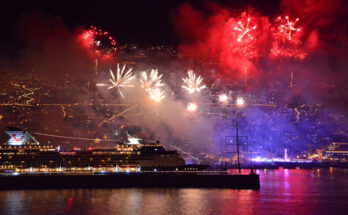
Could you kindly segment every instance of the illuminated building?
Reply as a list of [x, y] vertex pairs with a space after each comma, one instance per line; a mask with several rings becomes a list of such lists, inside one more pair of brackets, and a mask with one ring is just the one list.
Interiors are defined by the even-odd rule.
[[325, 151], [325, 155], [331, 160], [344, 162], [348, 162], [348, 143], [344, 143], [334, 142], [330, 144], [327, 151]]

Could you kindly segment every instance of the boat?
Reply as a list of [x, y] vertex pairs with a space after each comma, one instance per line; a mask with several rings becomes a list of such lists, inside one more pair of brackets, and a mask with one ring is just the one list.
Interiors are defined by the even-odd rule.
[[57, 146], [51, 144], [43, 145], [27, 132], [17, 128], [12, 128], [5, 132], [11, 137], [7, 141], [0, 145], [0, 173], [42, 174], [46, 173], [55, 174], [95, 174], [119, 172], [158, 171], [166, 170], [167, 171], [193, 171], [205, 169], [208, 165], [186, 165], [185, 161], [179, 153], [175, 150], [167, 150], [159, 141], [149, 142], [132, 141], [128, 143], [115, 143], [113, 147], [90, 147], [83, 149], [78, 147], [74, 147], [70, 150], [63, 151]]

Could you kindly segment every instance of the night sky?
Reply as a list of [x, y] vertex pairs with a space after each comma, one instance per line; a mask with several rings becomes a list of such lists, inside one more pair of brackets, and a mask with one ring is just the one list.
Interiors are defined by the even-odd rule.
[[[8, 1], [2, 4], [0, 11], [0, 23], [2, 27], [2, 33], [0, 37], [3, 46], [8, 48], [10, 43], [15, 43], [20, 36], [18, 23], [22, 19], [28, 19], [32, 13], [38, 13], [46, 19], [61, 19], [64, 25], [72, 30], [81, 27], [87, 27], [91, 25], [96, 25], [110, 32], [117, 39], [120, 44], [129, 43], [133, 43], [146, 46], [160, 44], [175, 45], [179, 42], [172, 24], [172, 18], [178, 8], [181, 4], [189, 2], [198, 9], [204, 6], [204, 1], [194, 0], [189, 1], [179, 0], [170, 0], [166, 1], [160, 0], [144, 0], [112, 1], [82, 0], [73, 1], [62, 0], [58, 1], [22, 1], [19, 3], [16, 1]], [[222, 5], [227, 8], [236, 9], [244, 9], [250, 5], [269, 15], [273, 15], [277, 9], [280, 1], [276, 0], [262, 1], [252, 0], [237, 0], [233, 1], [221, 0], [219, 1], [213, 1]]]
[[[279, 96], [279, 103], [294, 105], [302, 103], [319, 103], [327, 113], [348, 114], [347, 59], [348, 55], [347, 18], [346, 1], [340, 0], [266, 0], [229, 0], [209, 1], [189, 0], [157, 0], [99, 1], [95, 0], [77, 1], [59, 0], [61, 1], [28, 1], [3, 3], [0, 10], [0, 23], [1, 27], [0, 42], [0, 73], [3, 85], [2, 99], [9, 103], [10, 95], [24, 84], [12, 85], [9, 80], [23, 79], [21, 83], [27, 83], [33, 87], [39, 84], [46, 84], [41, 88], [41, 98], [37, 92], [33, 103], [41, 103], [45, 97], [48, 103], [64, 101], [69, 97], [71, 104], [93, 96], [94, 82], [106, 78], [108, 62], [99, 61], [100, 71], [105, 76], [95, 80], [94, 56], [76, 40], [92, 25], [109, 32], [112, 37], [117, 41], [118, 55], [112, 63], [133, 62], [139, 72], [151, 68], [159, 68], [165, 78], [176, 76], [171, 86], [180, 86], [175, 80], [180, 80], [185, 71], [192, 68], [212, 83], [216, 81], [228, 86], [243, 82], [246, 67], [250, 67], [249, 78], [254, 81], [246, 90], [250, 94], [273, 87], [279, 87], [278, 92], [282, 93], [284, 87], [288, 90], [291, 71], [296, 74], [296, 87]], [[273, 37], [272, 28], [277, 17], [288, 15], [294, 20], [299, 17], [298, 25], [301, 29], [301, 42], [290, 50], [305, 50], [308, 55], [300, 61], [295, 56], [273, 59], [269, 53], [276, 41]], [[259, 26], [251, 47], [257, 51], [251, 58], [248, 54], [248, 44], [240, 45], [235, 41], [236, 32], [230, 34], [238, 22], [243, 16], [243, 12], [254, 19]], [[38, 114], [36, 120], [29, 111], [16, 110], [32, 120], [28, 125], [41, 125], [42, 116]], [[81, 91], [81, 95], [74, 93], [70, 83], [72, 79], [78, 87], [82, 81], [90, 91]], [[71, 110], [71, 114], [77, 119], [95, 114], [104, 117], [104, 113], [87, 109], [85, 115], [80, 117]], [[158, 45], [167, 45], [159, 55], [147, 48]], [[296, 132], [306, 135], [306, 129], [312, 126], [302, 123]], [[123, 49], [125, 44], [135, 44], [139, 47], [133, 52], [128, 50], [129, 46]], [[59, 118], [61, 125], [57, 125], [58, 129], [66, 127], [66, 119]], [[81, 133], [72, 135], [79, 136], [86, 131], [82, 119]], [[46, 82], [36, 80], [29, 75], [41, 78], [47, 78]], [[61, 83], [67, 84], [63, 94], [60, 88]], [[144, 59], [139, 57], [143, 51], [148, 58]], [[9, 109], [8, 116], [15, 117]], [[274, 98], [270, 92], [267, 99]], [[12, 93], [7, 93], [7, 89], [13, 89]], [[280, 126], [287, 123], [277, 121]], [[175, 50], [171, 56], [168, 50]], [[60, 135], [67, 132], [62, 129]], [[74, 120], [70, 126], [75, 127]], [[202, 58], [210, 60], [202, 62]]]

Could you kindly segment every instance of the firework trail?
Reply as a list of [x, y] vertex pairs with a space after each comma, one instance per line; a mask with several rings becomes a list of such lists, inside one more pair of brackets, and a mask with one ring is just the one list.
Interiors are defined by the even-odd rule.
[[92, 54], [96, 57], [101, 57], [105, 59], [110, 58], [112, 54], [116, 51], [116, 43], [115, 39], [111, 36], [110, 36], [108, 32], [101, 30], [94, 26], [91, 26], [89, 30], [85, 31], [81, 36], [83, 44], [86, 48], [90, 50]]
[[199, 76], [195, 76], [197, 75], [192, 71], [194, 70], [190, 70], [188, 71], [188, 75], [186, 78], [182, 78], [182, 79], [184, 83], [182, 86], [182, 88], [183, 88], [189, 92], [191, 94], [196, 92], [200, 92], [202, 89], [206, 88], [206, 85], [203, 84], [203, 77]]
[[97, 86], [99, 86], [103, 87], [107, 86], [109, 90], [114, 89], [112, 88], [117, 88], [123, 99], [124, 97], [124, 96], [120, 89], [121, 88], [135, 87], [131, 84], [132, 80], [134, 80], [136, 76], [132, 72], [132, 68], [129, 68], [126, 72], [126, 65], [123, 65], [123, 67], [121, 69], [119, 64], [117, 64], [117, 68], [116, 77], [114, 74], [112, 70], [110, 68], [110, 74], [111, 78], [109, 80], [111, 84], [98, 83]]

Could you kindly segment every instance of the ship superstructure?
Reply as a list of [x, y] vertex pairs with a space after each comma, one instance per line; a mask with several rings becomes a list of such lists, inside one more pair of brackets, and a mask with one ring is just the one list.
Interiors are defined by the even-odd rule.
[[17, 172], [63, 172], [70, 171], [74, 172], [83, 171], [112, 171], [127, 171], [152, 170], [170, 169], [174, 170], [184, 166], [186, 162], [177, 151], [171, 150], [167, 150], [161, 145], [159, 141], [151, 143], [129, 143], [115, 144], [114, 147], [106, 148], [89, 148], [83, 149], [77, 148], [67, 151], [60, 151], [59, 148], [52, 145], [42, 145], [33, 137], [27, 132], [15, 129], [5, 132], [11, 137], [8, 141], [0, 146], [0, 170], [3, 172], [15, 170]]

